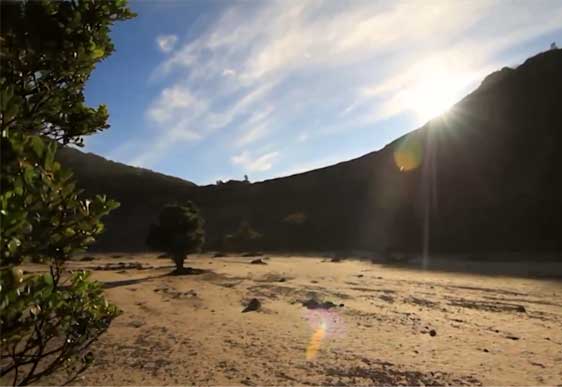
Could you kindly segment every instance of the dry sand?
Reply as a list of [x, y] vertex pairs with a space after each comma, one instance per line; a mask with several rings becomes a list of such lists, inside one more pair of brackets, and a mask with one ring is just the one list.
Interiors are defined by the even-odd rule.
[[[269, 256], [264, 259], [265, 265], [249, 264], [253, 258], [196, 256], [185, 263], [209, 271], [200, 275], [170, 276], [171, 261], [141, 254], [120, 256], [100, 255], [90, 262], [70, 262], [70, 269], [85, 268], [93, 271], [93, 278], [105, 283], [107, 296], [125, 312], [113, 322], [109, 330], [95, 345], [96, 363], [74, 384], [89, 385], [496, 385], [562, 385], [562, 281], [405, 269], [353, 260], [331, 262], [325, 258]], [[306, 308], [301, 302], [312, 299], [336, 304], [328, 310]], [[240, 313], [253, 297], [261, 302], [261, 310]], [[137, 268], [123, 268], [120, 262]], [[56, 384], [56, 377], [46, 382]]]

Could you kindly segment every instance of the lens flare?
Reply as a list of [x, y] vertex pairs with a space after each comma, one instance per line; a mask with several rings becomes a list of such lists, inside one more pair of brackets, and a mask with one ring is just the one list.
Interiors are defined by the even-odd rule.
[[329, 337], [336, 337], [342, 335], [344, 331], [344, 326], [343, 321], [336, 311], [322, 310], [310, 310], [306, 312], [305, 318], [309, 323], [313, 331], [313, 332], [306, 350], [306, 361], [312, 361], [316, 358], [323, 341]]
[[423, 157], [423, 149], [421, 144], [419, 140], [411, 135], [410, 136], [406, 136], [404, 140], [396, 147], [393, 153], [394, 161], [399, 170], [403, 172], [413, 170], [419, 167], [422, 161]]
[[312, 336], [306, 351], [306, 357], [307, 361], [311, 361], [315, 359], [318, 351], [320, 347], [322, 341], [326, 335], [327, 325], [326, 327], [326, 322], [322, 322]]

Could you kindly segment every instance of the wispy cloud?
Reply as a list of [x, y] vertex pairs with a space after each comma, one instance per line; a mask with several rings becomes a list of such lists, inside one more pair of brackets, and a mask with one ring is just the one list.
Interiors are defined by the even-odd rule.
[[268, 171], [272, 166], [274, 161], [278, 158], [280, 154], [276, 151], [262, 154], [258, 155], [252, 155], [249, 151], [244, 151], [239, 154], [232, 157], [231, 161], [234, 165], [238, 165], [242, 167], [245, 171], [256, 172], [261, 172]]
[[[231, 3], [215, 19], [187, 41], [179, 41], [176, 35], [160, 36], [157, 40], [159, 48], [168, 54], [155, 70], [152, 78], [165, 86], [146, 109], [147, 124], [163, 139], [158, 148], [161, 156], [178, 142], [196, 142], [216, 136], [215, 141], [225, 143], [225, 149], [246, 148], [274, 140], [302, 144], [310, 137], [333, 135], [339, 131], [364, 127], [404, 113], [416, 113], [425, 98], [422, 94], [426, 84], [434, 81], [453, 82], [455, 93], [448, 98], [459, 98], [484, 75], [502, 62], [497, 56], [515, 43], [520, 44], [549, 32], [560, 30], [562, 23], [562, 3], [553, 1], [503, 2], [482, 0], [466, 1], [326, 2], [313, 0], [294, 2]], [[277, 152], [258, 154], [245, 151], [235, 155], [227, 154], [232, 164], [250, 171], [267, 171], [279, 156]], [[159, 156], [150, 151], [154, 156], [146, 156], [138, 162], [155, 161]], [[439, 73], [447, 73], [447, 80], [439, 80]], [[419, 116], [415, 122], [420, 125], [426, 117]]]
[[309, 138], [309, 134], [307, 132], [303, 132], [299, 134], [297, 138], [297, 142], [302, 143], [306, 142]]
[[175, 35], [161, 35], [156, 38], [156, 41], [157, 45], [162, 52], [167, 53], [171, 52], [174, 48], [179, 38]]
[[239, 125], [241, 129], [237, 139], [234, 144], [239, 147], [246, 146], [257, 141], [267, 135], [272, 125], [270, 118], [274, 110], [271, 106], [263, 110], [252, 113], [247, 120]]

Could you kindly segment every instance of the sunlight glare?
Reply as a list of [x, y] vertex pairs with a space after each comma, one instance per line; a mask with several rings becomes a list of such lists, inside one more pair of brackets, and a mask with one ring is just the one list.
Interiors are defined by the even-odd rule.
[[416, 81], [409, 89], [405, 90], [403, 95], [405, 102], [415, 113], [418, 119], [424, 123], [448, 111], [453, 105], [459, 101], [466, 92], [467, 88], [474, 79], [474, 74], [455, 71], [444, 64], [432, 62], [431, 64], [426, 64], [419, 67], [417, 72]]

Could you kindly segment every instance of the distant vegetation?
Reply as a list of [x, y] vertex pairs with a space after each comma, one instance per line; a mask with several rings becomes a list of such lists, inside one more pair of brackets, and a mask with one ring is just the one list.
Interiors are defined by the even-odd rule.
[[287, 215], [283, 220], [283, 221], [289, 224], [301, 225], [302, 224], [306, 222], [307, 218], [306, 214], [302, 212], [297, 212]]
[[253, 229], [249, 222], [245, 221], [242, 221], [235, 232], [231, 234], [227, 234], [225, 237], [225, 246], [227, 250], [234, 251], [255, 251], [260, 248], [260, 242], [262, 238], [262, 234]]
[[[55, 159], [58, 144], [82, 145], [82, 137], [108, 128], [108, 113], [104, 104], [96, 109], [84, 105], [84, 85], [96, 63], [110, 55], [114, 49], [108, 33], [113, 22], [133, 17], [125, 2], [97, 2], [84, 0], [59, 2], [39, 1], [1, 2], [1, 24], [2, 63], [0, 79], [1, 145], [1, 166], [0, 221], [1, 226], [0, 285], [0, 376], [3, 381], [11, 380], [13, 385], [28, 385], [58, 370], [66, 370], [70, 381], [92, 363], [93, 357], [88, 348], [109, 326], [113, 318], [119, 314], [118, 308], [106, 301], [100, 285], [89, 281], [87, 273], [79, 272], [65, 277], [64, 264], [74, 254], [85, 250], [104, 229], [100, 219], [119, 205], [101, 195], [85, 198], [77, 188], [70, 172], [62, 167]], [[30, 261], [46, 264], [50, 268], [47, 274], [24, 274], [21, 265]]]
[[204, 242], [203, 220], [194, 204], [188, 201], [185, 205], [168, 205], [162, 211], [159, 217], [159, 222], [150, 226], [147, 242], [148, 246], [153, 249], [162, 251], [172, 258], [176, 266], [175, 274], [184, 274], [184, 264], [187, 254], [199, 251]]

